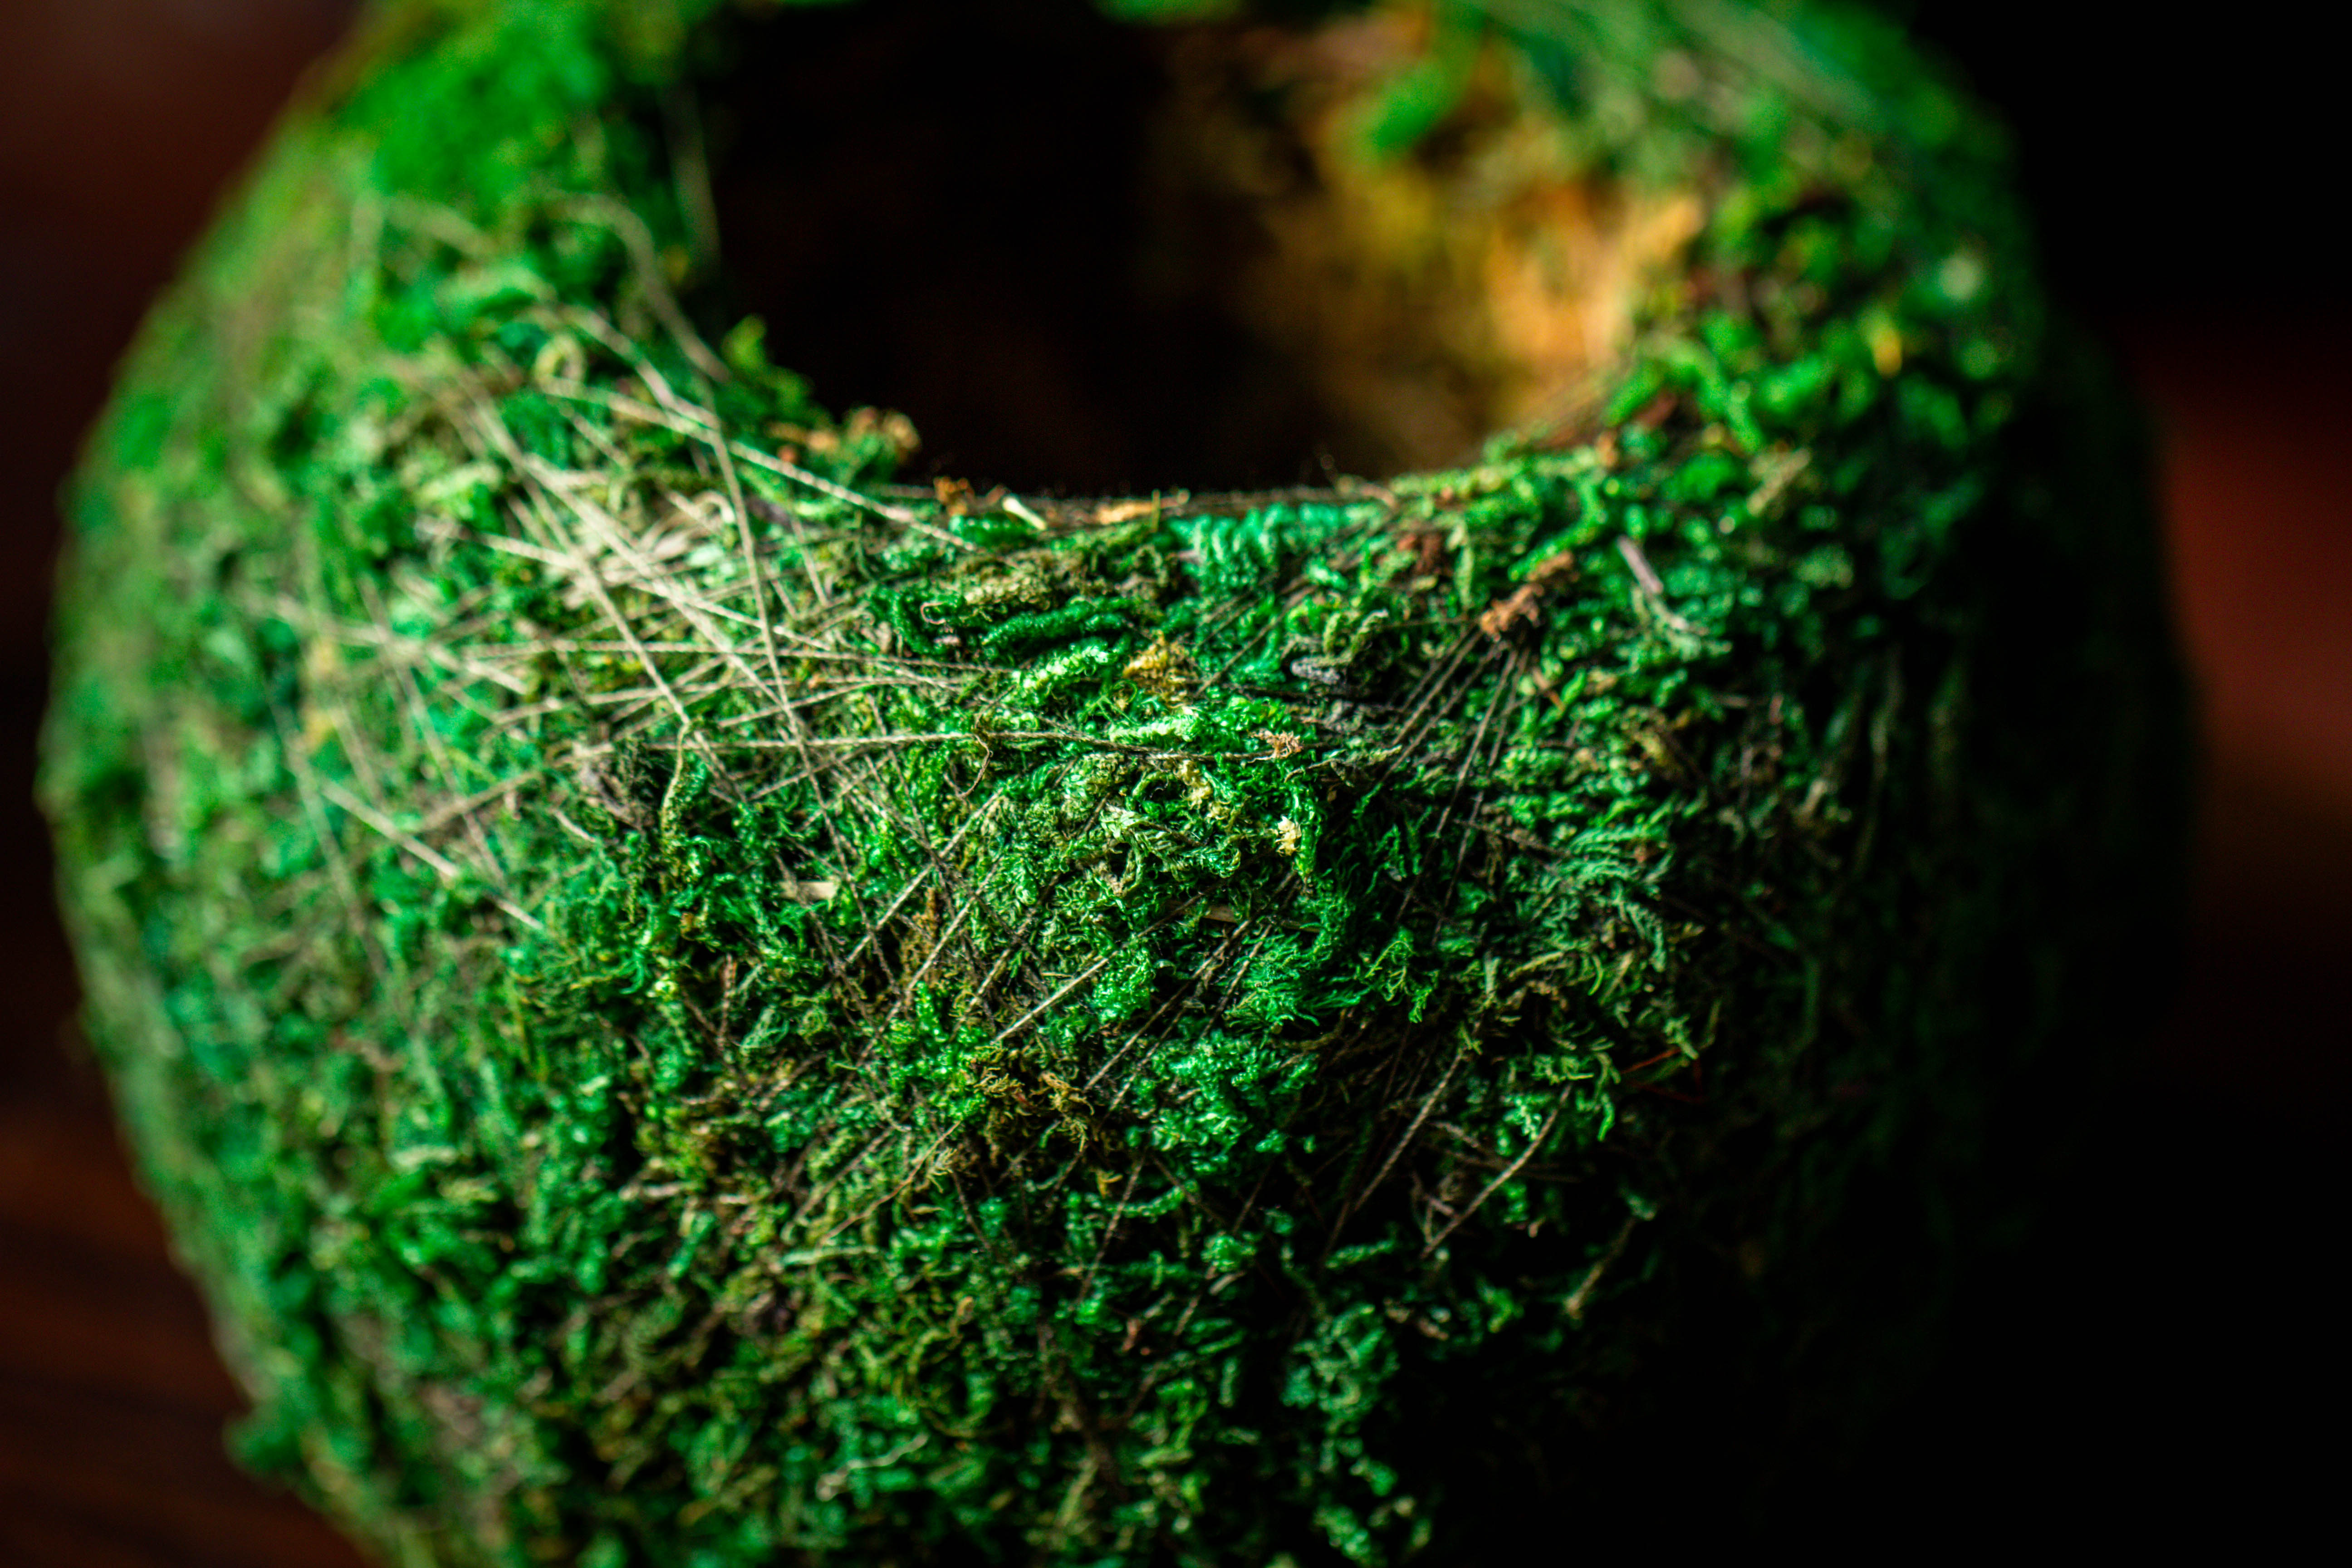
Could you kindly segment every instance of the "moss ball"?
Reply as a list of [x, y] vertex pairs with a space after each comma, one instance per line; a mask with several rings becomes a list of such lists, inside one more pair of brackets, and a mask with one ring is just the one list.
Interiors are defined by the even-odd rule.
[[1489, 1563], [1531, 1524], [1596, 1540], [1640, 1477], [1717, 1454], [1713, 1497], [1866, 1434], [1948, 1331], [1953, 1283], [2014, 1229], [2056, 1125], [2127, 1014], [2130, 959], [2160, 934], [2176, 852], [2179, 725], [2132, 424], [2042, 298], [1997, 129], [1872, 12], [1822, 5], [913, 0], [422, 0], [384, 5], [266, 157], [145, 331], [77, 487], [45, 776], [97, 1049], [254, 1408], [237, 1440], [397, 1564]]

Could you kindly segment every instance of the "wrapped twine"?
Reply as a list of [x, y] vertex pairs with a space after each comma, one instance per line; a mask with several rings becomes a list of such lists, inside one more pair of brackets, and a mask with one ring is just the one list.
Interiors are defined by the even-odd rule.
[[1509, 1521], [1587, 1501], [1692, 1419], [1747, 1421], [1764, 1447], [1899, 1389], [1938, 1320], [1950, 1271], [2010, 1208], [1984, 1152], [2062, 1100], [2116, 1016], [2112, 974], [2165, 902], [2175, 719], [2130, 442], [2040, 307], [1994, 135], [1874, 20], [1833, 9], [1482, 2], [1464, 25], [1559, 89], [1594, 169], [1686, 192], [1703, 218], [1639, 291], [1633, 329], [1568, 416], [1497, 437], [1469, 467], [1288, 492], [1076, 498], [888, 483], [912, 438], [901, 418], [827, 416], [745, 324], [716, 323], [671, 258], [692, 234], [650, 106], [733, 15], [567, 4], [393, 10], [331, 104], [295, 121], [146, 335], [80, 484], [46, 778], [99, 1044], [142, 1154], [257, 1404], [241, 1442], [400, 1563], [1255, 1562], [1476, 1554]]

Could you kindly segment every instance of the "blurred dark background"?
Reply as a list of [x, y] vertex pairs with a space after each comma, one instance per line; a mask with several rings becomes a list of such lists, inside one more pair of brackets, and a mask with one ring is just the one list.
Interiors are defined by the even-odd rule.
[[[2158, 429], [2179, 628], [2200, 692], [2205, 736], [2196, 878], [2187, 955], [2151, 954], [2147, 982], [2169, 1009], [2100, 1110], [2088, 1156], [2012, 1278], [1977, 1281], [1950, 1363], [1860, 1475], [1837, 1478], [1820, 1501], [1823, 1534], [1893, 1534], [1889, 1546], [1964, 1538], [2253, 1542], [2322, 1506], [2343, 1367], [2323, 1266], [2344, 1232], [2333, 1208], [2352, 1058], [2352, 313], [2333, 215], [2343, 147], [2327, 56], [2278, 5], [2095, 23], [2043, 1], [1896, 5], [2008, 115], [2061, 294], [2115, 347]], [[348, 0], [0, 0], [0, 1561], [11, 1564], [352, 1564], [358, 1560], [313, 1514], [234, 1469], [217, 1436], [238, 1399], [110, 1130], [103, 1089], [71, 1038], [72, 969], [52, 910], [47, 839], [29, 800], [58, 487], [142, 310], [302, 72], [348, 22]]]

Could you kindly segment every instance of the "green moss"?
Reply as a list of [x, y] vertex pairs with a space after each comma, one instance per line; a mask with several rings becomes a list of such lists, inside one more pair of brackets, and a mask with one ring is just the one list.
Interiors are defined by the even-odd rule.
[[[1704, 190], [1707, 215], [1581, 431], [1502, 435], [1472, 468], [1270, 497], [982, 500], [892, 489], [892, 423], [829, 417], [744, 323], [702, 345], [666, 260], [689, 243], [651, 105], [707, 12], [565, 2], [393, 11], [355, 87], [292, 125], [149, 331], [79, 488], [46, 775], [98, 1047], [257, 1406], [241, 1440], [400, 1563], [1118, 1562], [1457, 1558], [1507, 1519], [1591, 1504], [1614, 1444], [1737, 1407], [1770, 1436], [1876, 1408], [1932, 1344], [1948, 1278], [2012, 1212], [1990, 1154], [2097, 1063], [2118, 966], [2168, 889], [2176, 722], [2133, 453], [2095, 375], [2046, 322], [1994, 132], [1874, 18], [1834, 9], [1465, 5], [1559, 93], [1594, 164]], [[796, 468], [761, 444], [773, 425], [814, 434]]]

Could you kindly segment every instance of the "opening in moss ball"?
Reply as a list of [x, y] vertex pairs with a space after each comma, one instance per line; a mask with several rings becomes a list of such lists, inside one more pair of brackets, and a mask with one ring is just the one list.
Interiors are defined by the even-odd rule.
[[827, 405], [899, 409], [924, 436], [926, 468], [980, 481], [1068, 494], [1254, 488], [1437, 468], [1471, 459], [1494, 431], [1559, 416], [1630, 337], [1635, 290], [1697, 226], [1696, 197], [1674, 187], [1633, 192], [1584, 158], [1530, 63], [1502, 42], [1423, 7], [1387, 5], [1322, 19], [1119, 24], [1083, 0], [998, 0], [950, 9], [906, 1], [771, 13], [713, 49], [710, 74], [672, 100], [670, 126], [698, 118], [703, 140], [680, 177], [709, 184], [686, 200], [706, 261], [723, 260], [728, 300], [764, 318], [772, 342]]
[[135, 1146], [254, 1405], [237, 1444], [398, 1564], [1484, 1564], [1657, 1533], [1696, 1510], [1769, 1520], [1791, 1477], [1832, 1475], [1930, 1367], [1968, 1279], [2015, 1231], [2171, 907], [2180, 732], [2137, 446], [2101, 370], [2044, 303], [1998, 128], [1871, 9], [1651, 0], [1104, 1], [391, 0], [257, 169], [146, 329], [76, 486], [42, 783], [98, 1048]]

